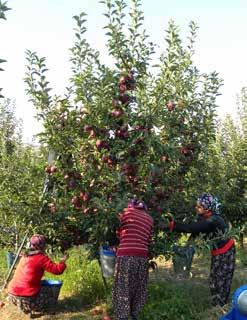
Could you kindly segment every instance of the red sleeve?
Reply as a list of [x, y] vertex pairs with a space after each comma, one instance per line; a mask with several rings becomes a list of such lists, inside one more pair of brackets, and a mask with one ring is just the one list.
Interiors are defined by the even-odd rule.
[[171, 220], [169, 224], [169, 230], [172, 231], [174, 230], [175, 225], [175, 221], [173, 220]]
[[49, 257], [45, 256], [44, 255], [43, 266], [44, 266], [44, 270], [50, 273], [58, 275], [63, 273], [66, 268], [66, 264], [63, 262], [57, 263], [57, 264], [50, 260]]

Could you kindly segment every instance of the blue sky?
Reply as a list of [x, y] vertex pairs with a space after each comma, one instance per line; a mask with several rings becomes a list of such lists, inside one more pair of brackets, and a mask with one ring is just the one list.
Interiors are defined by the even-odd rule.
[[[107, 61], [108, 57], [104, 46], [105, 40], [103, 27], [106, 21], [103, 15], [104, 6], [97, 0], [9, 0], [8, 5], [13, 9], [7, 13], [7, 21], [0, 21], [0, 57], [9, 60], [5, 65], [5, 72], [0, 72], [0, 83], [4, 90], [5, 97], [16, 98], [17, 116], [23, 118], [24, 124], [24, 135], [26, 140], [30, 141], [32, 135], [41, 129], [33, 118], [35, 112], [33, 108], [27, 101], [23, 79], [25, 71], [25, 49], [35, 50], [41, 56], [47, 57], [47, 65], [50, 70], [48, 75], [55, 94], [63, 94], [65, 86], [67, 85], [70, 72], [69, 55], [68, 49], [73, 45], [73, 29], [74, 25], [72, 16], [84, 11], [88, 14], [88, 29], [87, 36], [92, 46], [101, 51], [103, 59]], [[207, 72], [216, 70], [224, 80], [224, 86], [221, 91], [222, 95], [218, 99], [219, 113], [222, 117], [226, 112], [235, 113], [235, 108], [236, 95], [243, 86], [247, 86], [247, 42], [246, 38], [247, 26], [247, 0], [241, 0], [149, 0], [142, 0], [142, 9], [145, 15], [145, 26], [153, 41], [164, 48], [164, 32], [167, 28], [168, 20], [172, 19], [180, 26], [182, 38], [186, 39], [189, 21], [194, 20], [199, 26], [196, 48], [195, 62], [201, 71]]]

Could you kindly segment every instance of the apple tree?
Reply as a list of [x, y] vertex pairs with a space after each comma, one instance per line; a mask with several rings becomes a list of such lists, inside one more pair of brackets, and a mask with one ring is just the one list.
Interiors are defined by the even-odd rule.
[[143, 24], [144, 17], [138, 0], [133, 0], [130, 8], [124, 0], [106, 0], [100, 2], [105, 5], [107, 23], [105, 27], [107, 39], [106, 44], [112, 63], [111, 67], [102, 63], [100, 53], [92, 48], [86, 39], [86, 14], [82, 13], [74, 17], [76, 25], [74, 46], [70, 50], [70, 57], [72, 68], [72, 77], [63, 97], [59, 97], [51, 95], [51, 87], [46, 75], [47, 70], [45, 57], [40, 58], [35, 52], [27, 51], [27, 70], [26, 77], [27, 91], [37, 111], [37, 117], [42, 121], [44, 130], [40, 135], [40, 141], [56, 155], [53, 162], [46, 165], [45, 172], [48, 186], [44, 208], [40, 216], [40, 229], [47, 233], [52, 243], [57, 243], [64, 249], [74, 244], [87, 243], [94, 254], [98, 250], [100, 243], [113, 242], [118, 221], [118, 213], [126, 206], [128, 199], [135, 196], [144, 200], [148, 204], [149, 210], [155, 221], [154, 254], [164, 253], [167, 245], [160, 233], [158, 224], [168, 210], [175, 212], [178, 218], [183, 218], [187, 215], [191, 216], [191, 207], [196, 195], [190, 193], [192, 171], [202, 166], [209, 142], [215, 136], [216, 99], [221, 83], [217, 73], [201, 73], [193, 62], [194, 48], [197, 26], [192, 21], [189, 27], [189, 42], [183, 45], [177, 25], [171, 20], [165, 37], [164, 48], [157, 62], [153, 59], [156, 47], [149, 39]]

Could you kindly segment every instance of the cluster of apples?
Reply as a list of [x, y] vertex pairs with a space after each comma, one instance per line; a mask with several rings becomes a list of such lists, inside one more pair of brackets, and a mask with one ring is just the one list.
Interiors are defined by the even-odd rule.
[[83, 210], [84, 215], [85, 214], [88, 213], [89, 209], [90, 208], [86, 207], [87, 204], [90, 198], [90, 196], [88, 192], [80, 192], [79, 195], [74, 195], [71, 200], [71, 202], [73, 206], [76, 210]]

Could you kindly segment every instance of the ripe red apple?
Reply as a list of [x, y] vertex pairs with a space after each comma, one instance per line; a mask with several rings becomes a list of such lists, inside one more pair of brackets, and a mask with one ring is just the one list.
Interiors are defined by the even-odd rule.
[[51, 173], [51, 166], [49, 165], [48, 164], [45, 168], [45, 172], [49, 174]]
[[121, 76], [119, 80], [119, 84], [125, 84], [126, 80], [126, 76]]
[[127, 126], [122, 126], [119, 131], [118, 129], [116, 132], [117, 137], [122, 138], [120, 139], [125, 139], [129, 137], [128, 128], [125, 127]]
[[131, 70], [128, 74], [129, 75], [121, 76], [119, 82], [119, 86], [125, 86], [127, 90], [135, 90], [136, 86], [136, 83], [134, 78], [134, 74]]
[[126, 163], [122, 165], [122, 172], [126, 175], [131, 176], [135, 176], [136, 172], [136, 167], [132, 164]]
[[114, 109], [111, 113], [111, 117], [112, 116], [116, 118], [121, 117], [124, 113], [124, 111], [120, 108], [116, 108], [118, 109]]
[[99, 150], [103, 148], [105, 144], [104, 141], [103, 141], [99, 139], [96, 141], [96, 146]]
[[65, 180], [68, 180], [70, 176], [69, 174], [65, 174], [64, 177]]
[[111, 318], [107, 315], [106, 314], [103, 318], [103, 320], [111, 320]]
[[188, 156], [192, 155], [193, 152], [192, 151], [189, 147], [185, 146], [181, 148], [180, 151], [183, 155]]
[[121, 102], [122, 104], [127, 105], [130, 103], [131, 99], [131, 98], [128, 94], [122, 93], [118, 96], [118, 98]]
[[88, 124], [84, 125], [84, 132], [90, 132], [93, 128], [93, 126], [91, 125], [86, 125]]
[[127, 86], [124, 84], [119, 84], [119, 91], [120, 93], [124, 93], [127, 89]]
[[53, 202], [49, 203], [48, 204], [48, 209], [50, 213], [56, 213], [56, 204]]
[[57, 167], [55, 165], [51, 165], [50, 168], [50, 172], [51, 174], [56, 172], [57, 171]]
[[109, 147], [108, 144], [104, 141], [100, 139], [99, 138], [96, 142], [96, 146], [99, 151], [102, 149], [107, 149], [108, 151]]
[[80, 198], [79, 200], [78, 196], [73, 196], [71, 200], [72, 205], [73, 204], [77, 204], [76, 203], [80, 202]]
[[166, 155], [162, 155], [160, 159], [162, 162], [168, 162], [169, 160], [168, 156]]
[[89, 209], [91, 208], [87, 207], [83, 209], [83, 213], [86, 214], [91, 210]]
[[89, 138], [96, 138], [96, 132], [94, 130], [90, 130], [89, 134]]
[[174, 102], [170, 101], [169, 101], [166, 106], [169, 111], [170, 111], [174, 110], [175, 106]]
[[90, 196], [88, 192], [80, 192], [80, 196], [79, 194], [80, 199], [84, 201], [85, 202], [87, 202], [90, 198]]
[[117, 107], [119, 104], [119, 100], [115, 99], [112, 100], [112, 105], [113, 107]]

